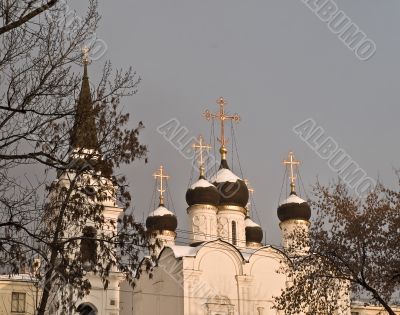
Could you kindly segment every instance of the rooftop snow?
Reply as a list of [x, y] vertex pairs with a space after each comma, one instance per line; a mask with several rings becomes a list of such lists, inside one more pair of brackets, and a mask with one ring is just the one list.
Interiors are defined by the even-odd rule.
[[168, 210], [168, 209], [163, 206], [159, 206], [158, 208], [149, 214], [150, 218], [152, 216], [159, 216], [170, 215], [174, 215], [174, 213]]
[[232, 171], [228, 169], [223, 168], [219, 170], [212, 180], [214, 182], [220, 183], [227, 182], [233, 182], [233, 183], [240, 179], [239, 177], [235, 175]]
[[190, 246], [170, 245], [166, 246], [170, 248], [173, 250], [175, 257], [175, 258], [188, 257], [194, 257], [202, 246], [198, 246], [194, 247]]
[[260, 227], [260, 225], [259, 225], [253, 221], [249, 218], [248, 217], [245, 221], [245, 226], [248, 227]]
[[298, 195], [293, 194], [291, 195], [285, 200], [280, 203], [280, 205], [291, 203], [295, 203], [300, 204], [306, 202], [306, 201], [297, 196]]
[[211, 183], [204, 179], [199, 179], [198, 181], [194, 183], [191, 187], [191, 189], [196, 189], [194, 188], [200, 187], [204, 188], [213, 186], [215, 186], [211, 184]]

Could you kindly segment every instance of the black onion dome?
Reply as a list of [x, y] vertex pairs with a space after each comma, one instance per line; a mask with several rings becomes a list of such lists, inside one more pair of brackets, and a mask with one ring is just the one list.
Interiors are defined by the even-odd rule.
[[250, 219], [248, 216], [245, 221], [246, 228], [245, 226], [245, 228], [246, 242], [261, 243], [263, 238], [263, 232], [261, 227]]
[[285, 201], [281, 203], [277, 210], [278, 217], [281, 222], [292, 219], [303, 220], [308, 221], [311, 216], [311, 211], [310, 207], [307, 202], [299, 197], [293, 192]]
[[186, 203], [190, 206], [197, 204], [202, 204], [216, 206], [219, 204], [220, 197], [217, 188], [202, 177], [200, 177], [198, 181], [193, 184], [186, 192]]
[[146, 220], [146, 227], [149, 231], [153, 231], [157, 230], [162, 231], [162, 230], [175, 231], [177, 227], [177, 220], [176, 216], [162, 205], [160, 205], [157, 209], [150, 213]]
[[221, 166], [216, 176], [213, 184], [216, 186], [220, 196], [220, 205], [232, 205], [239, 206], [244, 208], [247, 204], [249, 199], [249, 193], [248, 188], [245, 182], [235, 175], [229, 168], [225, 159], [221, 161]]

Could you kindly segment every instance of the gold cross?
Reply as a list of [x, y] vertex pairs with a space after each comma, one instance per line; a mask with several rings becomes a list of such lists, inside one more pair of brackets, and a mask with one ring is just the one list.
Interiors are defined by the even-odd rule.
[[296, 176], [294, 170], [294, 168], [298, 166], [300, 163], [300, 161], [295, 160], [295, 157], [292, 151], [290, 151], [288, 157], [290, 159], [282, 161], [284, 162], [282, 163], [287, 166], [288, 164], [290, 167], [290, 175], [289, 177], [290, 181], [291, 193], [295, 193], [295, 184]]
[[206, 144], [203, 144], [203, 137], [200, 135], [199, 134], [197, 143], [194, 143], [192, 147], [193, 147], [194, 151], [199, 151], [199, 156], [198, 154], [199, 159], [200, 177], [204, 177], [204, 170], [205, 172], [204, 165], [204, 160], [203, 151], [204, 151], [208, 152], [211, 148], [211, 146]]
[[90, 63], [89, 54], [90, 49], [88, 47], [84, 46], [81, 51], [82, 51], [82, 57], [83, 63], [84, 65], [88, 65]]
[[164, 203], [164, 198], [163, 193], [166, 191], [164, 185], [164, 179], [166, 180], [170, 177], [164, 173], [164, 169], [162, 165], [160, 167], [154, 175], [153, 175], [156, 180], [158, 179], [160, 183], [158, 190], [160, 193], [160, 198], [159, 196], [160, 201], [160, 205], [163, 205]]
[[214, 114], [207, 110], [203, 113], [203, 116], [208, 120], [214, 119], [218, 119], [220, 122], [221, 126], [221, 130], [220, 137], [218, 140], [221, 144], [221, 149], [220, 151], [222, 156], [222, 160], [226, 158], [226, 150], [225, 145], [227, 141], [225, 138], [225, 120], [231, 120], [237, 122], [241, 121], [240, 120], [240, 116], [237, 114], [231, 115], [227, 115], [225, 112], [225, 105], [227, 104], [223, 97], [221, 97], [215, 102], [220, 106], [220, 110], [219, 112]]

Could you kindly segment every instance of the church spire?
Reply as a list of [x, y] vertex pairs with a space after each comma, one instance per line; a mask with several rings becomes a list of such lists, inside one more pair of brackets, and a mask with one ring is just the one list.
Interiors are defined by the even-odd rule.
[[98, 145], [97, 132], [95, 120], [95, 113], [93, 107], [88, 75], [89, 54], [89, 49], [85, 47], [82, 50], [82, 59], [84, 67], [84, 70], [79, 98], [77, 103], [74, 126], [71, 132], [71, 146], [76, 149], [89, 149], [98, 150]]
[[207, 109], [202, 115], [208, 120], [214, 119], [219, 120], [221, 127], [220, 132], [220, 136], [218, 140], [221, 144], [220, 150], [221, 158], [221, 168], [229, 168], [228, 166], [226, 157], [228, 152], [226, 146], [227, 140], [225, 137], [225, 120], [229, 120], [237, 122], [240, 121], [240, 116], [237, 114], [231, 115], [227, 115], [225, 111], [225, 106], [227, 103], [222, 96], [215, 102], [220, 106], [220, 111], [217, 113], [212, 113]]

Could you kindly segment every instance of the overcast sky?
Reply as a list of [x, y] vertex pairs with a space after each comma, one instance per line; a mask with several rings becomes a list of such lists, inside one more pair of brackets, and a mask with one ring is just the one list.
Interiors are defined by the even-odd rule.
[[[282, 161], [291, 149], [301, 161], [301, 174], [308, 193], [317, 179], [326, 184], [338, 175], [291, 129], [306, 119], [311, 118], [325, 130], [325, 136], [329, 136], [359, 164], [370, 177], [378, 178], [391, 185], [396, 181], [393, 170], [400, 166], [400, 153], [398, 132], [400, 108], [399, 56], [400, 2], [396, 0], [375, 1], [371, 0], [335, 1], [338, 6], [376, 45], [376, 53], [366, 61], [361, 61], [302, 0], [257, 0], [247, 1], [231, 0], [173, 1], [133, 0], [105, 1], [99, 0], [102, 18], [97, 37], [105, 41], [108, 47], [104, 56], [89, 67], [94, 82], [101, 71], [103, 61], [110, 59], [116, 67], [133, 66], [142, 79], [138, 94], [124, 101], [126, 108], [132, 115], [133, 122], [143, 121], [146, 127], [141, 136], [141, 141], [149, 146], [149, 163], [138, 162], [123, 169], [131, 184], [136, 216], [141, 219], [149, 212], [154, 183], [152, 173], [162, 163], [171, 177], [169, 186], [181, 230], [187, 228], [185, 194], [191, 174], [191, 163], [156, 131], [157, 127], [174, 117], [187, 129], [190, 137], [202, 133], [208, 140], [211, 125], [200, 116], [205, 109], [217, 110], [216, 99], [222, 95], [229, 103], [226, 109], [231, 113], [238, 112], [243, 120], [235, 128], [241, 165], [245, 176], [255, 189], [255, 203], [268, 243], [280, 244], [280, 234], [276, 212], [284, 171]], [[179, 242], [186, 238], [188, 234], [180, 234]]]

